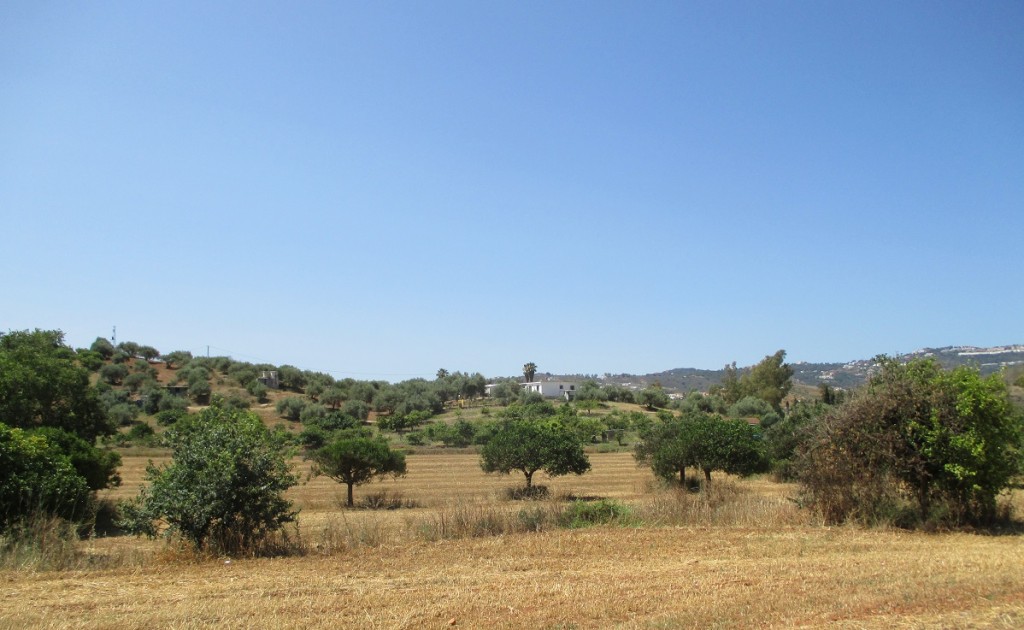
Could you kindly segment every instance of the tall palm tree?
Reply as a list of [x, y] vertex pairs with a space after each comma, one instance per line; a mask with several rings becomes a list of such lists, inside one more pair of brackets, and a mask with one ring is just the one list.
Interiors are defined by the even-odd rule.
[[530, 362], [523, 365], [523, 373], [525, 378], [525, 382], [533, 382], [537, 369], [536, 363]]

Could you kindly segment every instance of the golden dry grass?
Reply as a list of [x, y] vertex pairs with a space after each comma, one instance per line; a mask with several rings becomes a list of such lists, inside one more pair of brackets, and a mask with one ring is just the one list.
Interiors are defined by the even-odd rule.
[[[85, 550], [100, 555], [149, 553], [118, 568], [63, 572], [0, 572], [0, 628], [300, 627], [421, 628], [439, 627], [548, 628], [671, 628], [684, 627], [1011, 628], [1024, 626], [1024, 545], [1019, 537], [920, 533], [823, 527], [787, 499], [794, 488], [764, 480], [742, 481], [722, 479], [708, 496], [666, 491], [653, 485], [649, 471], [636, 468], [628, 454], [592, 454], [594, 470], [586, 476], [545, 480], [555, 496], [607, 496], [630, 506], [645, 523], [665, 523], [640, 527], [605, 526], [582, 530], [547, 528], [541, 532], [446, 539], [438, 534], [440, 519], [484, 519], [525, 509], [555, 509], [565, 501], [513, 502], [502, 500], [502, 490], [522, 480], [483, 475], [474, 454], [410, 455], [408, 477], [357, 488], [357, 496], [383, 488], [421, 503], [421, 508], [383, 512], [338, 509], [341, 487], [323, 478], [295, 488], [291, 496], [301, 508], [301, 538], [312, 550], [307, 556], [275, 559], [193, 560], [167, 552], [161, 543], [122, 538], [88, 541]], [[130, 496], [138, 487], [146, 457], [125, 457], [125, 486], [111, 494]]]
[[506, 628], [601, 627], [669, 628], [674, 627], [1019, 627], [1024, 621], [1023, 551], [1017, 540], [959, 535], [936, 536], [848, 529], [802, 528], [601, 528], [436, 542], [412, 541], [327, 556], [171, 565], [89, 572], [4, 575], [0, 628], [315, 627], [420, 628], [457, 626]]

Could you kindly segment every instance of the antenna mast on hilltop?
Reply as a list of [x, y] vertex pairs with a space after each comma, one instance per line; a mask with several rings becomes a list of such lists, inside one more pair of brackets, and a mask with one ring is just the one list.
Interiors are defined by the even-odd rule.
[[116, 346], [116, 326], [117, 325], [113, 326], [112, 339], [111, 337], [112, 344]]

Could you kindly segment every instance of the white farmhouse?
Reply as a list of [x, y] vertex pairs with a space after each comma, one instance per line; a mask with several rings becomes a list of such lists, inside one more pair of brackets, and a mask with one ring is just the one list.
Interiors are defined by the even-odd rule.
[[[571, 400], [575, 398], [576, 392], [576, 383], [557, 381], [536, 381], [538, 382], [519, 383], [519, 386], [526, 391], [538, 393], [545, 398]], [[493, 391], [497, 384], [487, 384], [485, 387], [485, 395], [489, 397], [493, 395]]]
[[572, 400], [575, 396], [576, 392], [576, 384], [567, 382], [557, 381], [536, 381], [538, 382], [522, 383], [519, 385], [527, 391], [539, 393], [545, 398], [560, 398], [568, 400]]

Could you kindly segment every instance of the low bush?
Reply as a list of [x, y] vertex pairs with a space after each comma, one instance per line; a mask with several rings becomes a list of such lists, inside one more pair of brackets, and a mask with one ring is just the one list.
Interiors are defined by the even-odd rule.
[[543, 485], [534, 485], [530, 486], [518, 486], [506, 488], [504, 492], [506, 500], [543, 500], [548, 498], [550, 494], [548, 487]]
[[360, 501], [358, 507], [370, 510], [387, 510], [408, 509], [421, 507], [421, 504], [416, 500], [404, 498], [400, 493], [390, 493], [385, 490], [364, 496]]
[[568, 528], [580, 528], [608, 524], [630, 525], [636, 522], [630, 509], [626, 506], [616, 501], [608, 499], [601, 499], [594, 501], [573, 501], [562, 515], [559, 524]]

